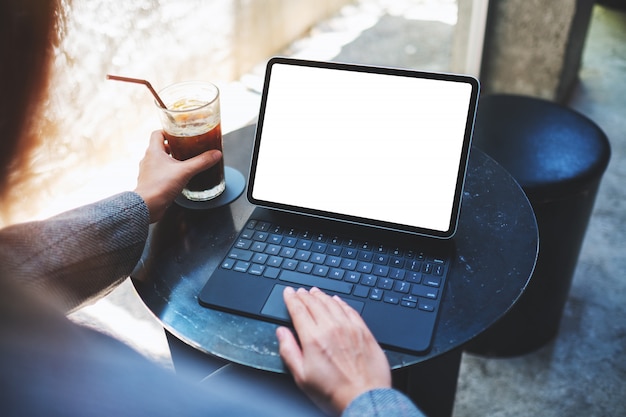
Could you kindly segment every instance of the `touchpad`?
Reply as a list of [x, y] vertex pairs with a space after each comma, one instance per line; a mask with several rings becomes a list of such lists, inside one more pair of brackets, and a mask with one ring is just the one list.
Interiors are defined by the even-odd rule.
[[278, 319], [282, 321], [291, 322], [290, 317], [287, 309], [283, 299], [283, 292], [286, 286], [277, 284], [274, 287], [261, 311], [261, 314], [270, 317]]
[[[261, 311], [263, 315], [287, 322], [291, 322], [289, 314], [283, 299], [283, 292], [286, 286], [278, 284], [276, 284], [270, 294]], [[360, 315], [365, 303], [355, 300], [342, 298], [345, 302], [356, 310]]]

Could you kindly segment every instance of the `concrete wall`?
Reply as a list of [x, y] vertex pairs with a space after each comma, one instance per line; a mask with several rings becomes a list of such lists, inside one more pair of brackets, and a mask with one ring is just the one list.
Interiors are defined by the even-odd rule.
[[514, 93], [535, 96], [560, 102], [564, 102], [576, 80], [581, 61], [582, 51], [594, 1], [590, 0], [491, 0], [485, 33], [481, 78], [484, 93]]
[[235, 22], [234, 27], [236, 31], [233, 35], [233, 58], [241, 75], [268, 56], [276, 54], [297, 39], [303, 36], [310, 28], [321, 20], [329, 17], [335, 13], [343, 6], [354, 1], [348, 0], [237, 0], [233, 9]]
[[486, 24], [489, 7], [489, 0], [457, 0], [458, 11], [457, 14], [457, 22], [454, 28], [450, 65], [451, 72], [464, 73], [479, 77], [482, 61], [482, 57]]

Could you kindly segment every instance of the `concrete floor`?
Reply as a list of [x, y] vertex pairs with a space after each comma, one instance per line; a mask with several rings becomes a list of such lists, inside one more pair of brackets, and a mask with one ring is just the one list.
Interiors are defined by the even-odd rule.
[[[626, 415], [626, 303], [626, 190], [622, 185], [626, 175], [626, 28], [626, 14], [596, 6], [587, 42], [579, 84], [573, 93], [569, 106], [594, 120], [607, 134], [612, 144], [612, 159], [601, 185], [580, 257], [558, 336], [552, 343], [537, 351], [520, 357], [503, 359], [484, 358], [467, 354], [463, 356], [454, 417], [485, 416], [499, 417], [514, 416], [609, 416]], [[103, 300], [73, 315], [74, 319], [113, 334], [163, 366], [171, 366], [166, 341], [158, 323], [139, 301], [128, 281]], [[445, 60], [434, 63], [432, 57], [424, 61], [407, 40], [405, 36], [418, 36], [421, 29], [414, 26], [415, 22], [396, 16], [384, 15], [371, 27], [349, 42], [334, 57], [341, 60], [429, 69], [446, 66]], [[429, 22], [427, 31], [450, 38], [449, 24]], [[376, 44], [380, 53], [372, 51]], [[435, 43], [426, 48], [437, 48]]]
[[612, 145], [612, 158], [602, 181], [581, 253], [557, 338], [549, 345], [533, 353], [513, 359], [488, 359], [465, 354], [463, 360], [454, 417], [483, 416], [609, 416], [626, 415], [626, 364], [623, 358], [626, 353], [626, 192], [623, 184], [626, 174], [626, 14], [596, 6], [585, 49], [579, 84], [572, 95], [569, 106], [592, 119], [605, 131]]

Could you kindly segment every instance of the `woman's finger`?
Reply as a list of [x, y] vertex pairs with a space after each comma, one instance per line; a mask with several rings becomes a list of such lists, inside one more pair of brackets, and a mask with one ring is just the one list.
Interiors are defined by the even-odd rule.
[[302, 351], [292, 332], [287, 328], [282, 326], [276, 329], [276, 334], [279, 344], [279, 353], [285, 364], [296, 380], [298, 381], [302, 379], [304, 370], [303, 365], [304, 361]]

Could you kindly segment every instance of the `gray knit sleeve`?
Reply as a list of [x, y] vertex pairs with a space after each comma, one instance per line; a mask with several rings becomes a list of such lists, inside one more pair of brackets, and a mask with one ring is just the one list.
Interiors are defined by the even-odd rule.
[[69, 311], [108, 292], [128, 276], [140, 258], [147, 238], [149, 225], [149, 213], [146, 205], [139, 195], [131, 192], [124, 192], [101, 201], [71, 210], [46, 220], [13, 225], [0, 231], [0, 268], [3, 276], [14, 279], [23, 285], [52, 298], [62, 308]]
[[354, 399], [344, 411], [341, 417], [362, 417], [366, 416], [395, 417], [425, 417], [412, 402], [403, 394], [393, 389], [375, 389], [367, 392]]

